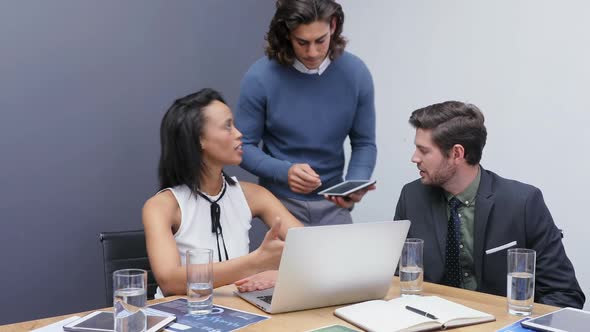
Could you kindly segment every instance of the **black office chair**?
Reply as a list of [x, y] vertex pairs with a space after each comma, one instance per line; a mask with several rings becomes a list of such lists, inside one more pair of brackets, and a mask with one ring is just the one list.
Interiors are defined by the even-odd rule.
[[136, 231], [110, 232], [104, 232], [100, 234], [99, 239], [101, 242], [103, 250], [103, 258], [105, 283], [106, 307], [113, 306], [113, 272], [120, 269], [136, 268], [148, 271], [147, 299], [153, 299], [157, 286], [154, 275], [153, 275], [147, 255], [144, 230], [138, 230]]

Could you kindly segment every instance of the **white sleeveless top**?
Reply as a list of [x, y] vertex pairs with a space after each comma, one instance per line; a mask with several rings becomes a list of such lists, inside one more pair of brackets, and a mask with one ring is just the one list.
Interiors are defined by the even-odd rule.
[[[204, 248], [212, 249], [214, 262], [219, 262], [216, 235], [212, 232], [210, 203], [198, 195], [194, 195], [186, 184], [170, 188], [166, 188], [161, 191], [170, 190], [177, 200], [181, 213], [181, 224], [174, 236], [181, 259], [181, 264], [185, 265], [187, 249]], [[236, 178], [232, 177], [236, 184], [231, 186], [226, 182], [226, 191], [223, 197], [217, 202], [220, 207], [220, 222], [228, 255], [230, 259], [249, 254], [249, 230], [251, 226], [252, 214], [240, 185]], [[219, 236], [219, 244], [222, 259], [226, 259], [221, 236]], [[205, 195], [212, 201], [217, 200], [223, 190], [216, 196]], [[162, 293], [158, 287], [156, 298], [162, 297]]]

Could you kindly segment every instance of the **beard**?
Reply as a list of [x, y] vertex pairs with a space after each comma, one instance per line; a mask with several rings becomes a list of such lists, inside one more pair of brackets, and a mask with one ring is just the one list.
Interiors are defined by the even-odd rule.
[[423, 184], [436, 187], [443, 187], [448, 181], [454, 177], [457, 171], [456, 167], [449, 162], [445, 161], [438, 165], [436, 169], [430, 172], [427, 172], [427, 176], [424, 177], [420, 180]]

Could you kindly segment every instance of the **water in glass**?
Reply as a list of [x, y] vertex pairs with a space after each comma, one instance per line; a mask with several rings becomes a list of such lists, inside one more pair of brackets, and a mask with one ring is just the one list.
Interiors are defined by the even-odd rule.
[[187, 298], [188, 304], [188, 309], [191, 314], [206, 314], [211, 312], [213, 297], [212, 299], [213, 288], [211, 283], [189, 283], [188, 288], [188, 294]]
[[423, 269], [418, 266], [404, 266], [399, 270], [401, 293], [403, 295], [413, 295], [418, 294], [422, 291], [423, 277]]
[[140, 309], [146, 306], [146, 290], [141, 288], [126, 288], [122, 289], [114, 290], [114, 307], [115, 327], [115, 331], [120, 332], [140, 332], [146, 330], [146, 314]]
[[532, 313], [534, 298], [534, 276], [532, 273], [524, 272], [513, 272], [508, 274], [507, 283], [507, 291], [508, 307], [509, 313], [517, 315], [527, 316]]

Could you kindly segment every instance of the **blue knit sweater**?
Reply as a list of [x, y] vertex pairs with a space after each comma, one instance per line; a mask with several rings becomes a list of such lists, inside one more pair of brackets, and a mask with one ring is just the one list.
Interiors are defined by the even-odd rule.
[[[286, 66], [264, 57], [253, 64], [243, 78], [236, 113], [236, 125], [243, 134], [244, 152], [241, 167], [260, 177], [260, 184], [278, 196], [306, 200], [323, 199], [316, 193], [343, 180], [344, 157], [343, 142], [349, 135], [352, 153], [345, 179], [369, 179], [375, 166], [376, 158], [374, 92], [371, 74], [365, 64], [357, 57], [345, 51], [341, 56], [335, 59], [321, 75], [301, 73], [291, 66]], [[288, 188], [288, 170], [294, 163], [308, 163], [321, 177], [322, 187], [308, 195], [296, 194]], [[258, 146], [262, 139], [262, 150]]]

